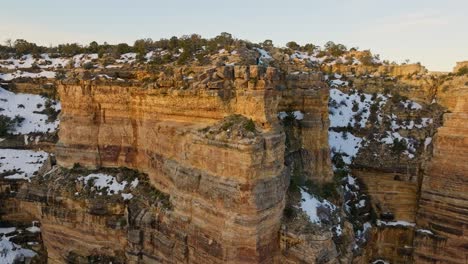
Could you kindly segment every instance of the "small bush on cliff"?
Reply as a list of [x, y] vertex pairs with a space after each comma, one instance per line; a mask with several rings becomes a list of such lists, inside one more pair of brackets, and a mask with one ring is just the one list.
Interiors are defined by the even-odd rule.
[[338, 187], [337, 181], [335, 181], [324, 183], [319, 183], [309, 180], [305, 182], [305, 185], [311, 194], [312, 193], [322, 198], [329, 200], [335, 200], [339, 195], [338, 191], [337, 190], [337, 185]]
[[198, 130], [203, 133], [206, 138], [215, 139], [223, 141], [232, 140], [237, 140], [245, 138], [249, 138], [253, 139], [257, 135], [257, 131], [256, 126], [253, 120], [241, 115], [233, 115], [225, 117], [225, 118], [217, 124]]
[[255, 132], [255, 124], [252, 119], [250, 119], [246, 121], [244, 125], [244, 129], [250, 132]]
[[468, 66], [465, 66], [461, 68], [457, 71], [456, 75], [460, 76], [464, 75], [468, 75]]
[[355, 101], [353, 101], [352, 111], [355, 112], [357, 112], [359, 109], [359, 103]]
[[287, 127], [297, 126], [299, 124], [296, 120], [296, 119], [295, 115], [293, 111], [286, 111], [286, 116], [284, 117], [282, 121], [284, 126]]
[[392, 95], [391, 102], [394, 104], [401, 105], [400, 102], [408, 100], [409, 99], [405, 96], [403, 96], [398, 93], [393, 93]]
[[291, 41], [287, 43], [286, 46], [290, 49], [295, 50], [299, 50], [301, 47], [298, 43], [294, 41]]
[[405, 139], [401, 139], [395, 138], [392, 145], [391, 149], [393, 153], [399, 156], [400, 155], [406, 150], [407, 150], [407, 143]]
[[345, 46], [342, 44], [335, 44], [334, 42], [330, 41], [326, 43], [324, 47], [329, 54], [335, 57], [338, 57], [344, 54], [347, 50], [346, 46]]
[[83, 69], [88, 70], [92, 69], [94, 68], [94, 64], [91, 62], [87, 62], [83, 64]]
[[45, 108], [41, 111], [33, 111], [33, 113], [44, 114], [48, 117], [46, 122], [48, 123], [53, 122], [56, 120], [57, 120], [58, 114], [61, 112], [53, 107], [52, 106], [56, 103], [49, 99], [47, 99], [45, 103]]
[[0, 115], [0, 137], [3, 137], [7, 135], [9, 130], [10, 130], [13, 124], [11, 118], [10, 118], [7, 116]]
[[14, 129], [16, 125], [20, 125], [24, 120], [24, 118], [18, 115], [14, 118], [13, 119], [9, 117], [4, 115], [0, 115], [0, 137], [3, 137], [7, 135]]
[[343, 159], [343, 156], [348, 156], [348, 154], [344, 153], [336, 153], [333, 155], [332, 162], [335, 166], [337, 169], [341, 169], [345, 167], [346, 165], [346, 164]]

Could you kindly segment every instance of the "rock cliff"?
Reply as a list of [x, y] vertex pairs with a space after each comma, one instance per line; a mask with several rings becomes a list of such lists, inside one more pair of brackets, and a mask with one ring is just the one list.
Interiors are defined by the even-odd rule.
[[438, 94], [439, 101], [448, 108], [449, 112], [444, 115], [444, 125], [438, 129], [435, 139], [432, 159], [425, 169], [424, 176], [422, 182], [417, 221], [418, 225], [430, 230], [430, 232], [417, 232], [415, 242], [415, 263], [466, 263], [468, 259], [467, 249], [468, 241], [467, 230], [468, 222], [468, 166], [467, 162], [468, 136], [468, 79], [465, 75], [444, 81]]
[[0, 262], [7, 258], [44, 263], [415, 263], [466, 263], [467, 190], [467, 87], [466, 62], [458, 63], [453, 73], [430, 73], [420, 64], [399, 65], [381, 60], [368, 51], [346, 50], [330, 42], [324, 50], [313, 46], [276, 48], [267, 43], [259, 45], [239, 40], [229, 41], [228, 34], [209, 41], [194, 35], [169, 44], [162, 40], [138, 52], [66, 55], [52, 54], [28, 54], [0, 60], [0, 119], [0, 200]]
[[[178, 226], [179, 236], [166, 237], [169, 244], [180, 244], [188, 251], [180, 261], [192, 263], [270, 263], [279, 260], [279, 231], [289, 177], [284, 165], [284, 133], [279, 125], [277, 115], [282, 110], [293, 109], [304, 113], [303, 145], [307, 153], [309, 177], [324, 181], [331, 177], [330, 164], [326, 139], [328, 124], [326, 120], [328, 91], [319, 74], [307, 74], [300, 76], [281, 76], [272, 68], [252, 67], [223, 67], [205, 70], [188, 83], [185, 89], [179, 89], [170, 78], [168, 86], [150, 87], [141, 87], [89, 81], [73, 81], [63, 82], [57, 87], [62, 103], [61, 125], [57, 150], [57, 161], [60, 166], [69, 167], [76, 163], [91, 168], [124, 166], [148, 173], [151, 184], [163, 192], [169, 194], [173, 210], [170, 226]], [[174, 260], [178, 254], [174, 250], [154, 249], [153, 254], [166, 261]], [[65, 252], [56, 252], [55, 257], [64, 259]], [[247, 122], [245, 127], [235, 128], [238, 122]], [[94, 237], [95, 241], [106, 239], [107, 235]], [[151, 255], [143, 249], [140, 254]], [[46, 225], [43, 233], [48, 232]]]

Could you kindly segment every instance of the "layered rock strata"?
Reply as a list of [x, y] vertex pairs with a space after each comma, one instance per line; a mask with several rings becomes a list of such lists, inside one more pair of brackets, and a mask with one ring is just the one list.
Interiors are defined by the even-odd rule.
[[[172, 217], [174, 223], [170, 229], [177, 229], [180, 235], [166, 237], [168, 244], [181, 244], [188, 250], [182, 257], [172, 248], [158, 248], [152, 253], [141, 251], [145, 255], [157, 255], [162, 262], [216, 263], [270, 263], [279, 260], [279, 229], [289, 177], [284, 167], [284, 133], [278, 124], [277, 112], [291, 108], [304, 112], [306, 124], [304, 148], [310, 153], [310, 175], [326, 181], [331, 175], [327, 140], [327, 109], [328, 91], [319, 74], [308, 74], [297, 79], [283, 76], [273, 68], [252, 67], [222, 67], [206, 71], [185, 80], [183, 88], [177, 86], [178, 80], [169, 79], [152, 87], [132, 87], [110, 83], [97, 84], [91, 81], [71, 81], [60, 84], [58, 88], [62, 103], [60, 138], [57, 148], [57, 160], [59, 165], [69, 167], [76, 163], [89, 167], [109, 167], [126, 166], [148, 173], [151, 183], [158, 189], [170, 195], [170, 200], [174, 207]], [[218, 125], [222, 118], [239, 113], [256, 124], [252, 135], [231, 140], [229, 128], [214, 134], [207, 133], [206, 127]], [[64, 258], [64, 252], [58, 252], [56, 256]]]
[[422, 182], [417, 221], [418, 226], [423, 227], [431, 232], [417, 232], [415, 242], [415, 253], [414, 258], [416, 263], [466, 263], [468, 259], [467, 249], [468, 245], [468, 163], [468, 112], [468, 79], [464, 77], [457, 77], [442, 84], [438, 97], [443, 105], [447, 107], [450, 112], [444, 115], [444, 125], [438, 129], [434, 143], [433, 158], [426, 168]]

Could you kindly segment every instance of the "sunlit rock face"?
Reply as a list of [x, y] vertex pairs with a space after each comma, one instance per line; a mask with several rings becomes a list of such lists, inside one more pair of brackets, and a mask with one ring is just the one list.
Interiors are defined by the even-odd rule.
[[[169, 195], [174, 208], [171, 218], [176, 224], [168, 229], [177, 228], [184, 239], [177, 237], [167, 237], [169, 243], [181, 244], [188, 250], [182, 260], [192, 263], [218, 263], [226, 261], [236, 263], [269, 263], [280, 260], [279, 239], [280, 219], [282, 215], [289, 178], [284, 166], [284, 133], [278, 123], [278, 111], [292, 109], [301, 111], [308, 126], [304, 128], [304, 147], [308, 153], [309, 175], [323, 181], [331, 179], [331, 170], [328, 145], [326, 138], [328, 126], [327, 115], [328, 88], [321, 80], [321, 75], [307, 75], [297, 79], [281, 77], [274, 68], [252, 67], [222, 67], [214, 69], [199, 69], [198, 75], [185, 84], [186, 89], [177, 89], [177, 77], [159, 82], [159, 87], [140, 87], [82, 81], [74, 82], [63, 82], [58, 88], [62, 103], [60, 138], [57, 148], [57, 160], [59, 165], [70, 167], [77, 163], [91, 168], [125, 166], [148, 173], [152, 185]], [[154, 248], [152, 254], [142, 249], [145, 255], [155, 254], [163, 260], [173, 259], [178, 252]], [[236, 122], [246, 122], [244, 127], [236, 126]], [[234, 115], [241, 115], [244, 117], [228, 118]]]
[[447, 107], [450, 112], [444, 115], [444, 124], [437, 132], [434, 143], [433, 158], [425, 169], [424, 177], [422, 182], [417, 221], [418, 225], [431, 229], [431, 234], [423, 233], [417, 233], [415, 241], [415, 262], [420, 263], [466, 263], [466, 248], [468, 244], [468, 165], [467, 161], [468, 139], [468, 77], [456, 77], [443, 83], [438, 94], [441, 103]]

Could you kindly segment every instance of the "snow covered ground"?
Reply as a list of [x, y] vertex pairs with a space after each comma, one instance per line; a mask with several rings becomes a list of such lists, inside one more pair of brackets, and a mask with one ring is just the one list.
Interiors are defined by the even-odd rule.
[[356, 156], [358, 152], [361, 147], [362, 138], [355, 136], [349, 132], [339, 132], [329, 131], [328, 138], [331, 151], [333, 156], [334, 153], [343, 153], [347, 155], [342, 155], [343, 160], [347, 165], [351, 164], [352, 159]]
[[405, 121], [407, 120], [401, 121], [401, 124], [398, 124], [398, 119], [396, 115], [392, 114], [393, 115], [389, 117], [391, 120], [391, 128], [394, 132], [400, 129], [410, 130], [415, 128], [420, 129], [421, 129], [428, 126], [433, 123], [433, 119], [431, 118], [421, 118], [420, 123], [415, 123], [417, 122], [413, 120]]
[[[335, 88], [330, 89], [330, 102], [329, 107], [330, 113], [329, 117], [330, 121], [330, 127], [345, 127], [349, 125], [354, 126], [356, 122], [356, 115], [360, 115], [362, 119], [358, 122], [359, 127], [365, 127], [366, 124], [370, 115], [370, 106], [377, 101], [373, 100], [371, 94], [355, 92], [351, 94], [346, 94]], [[378, 94], [376, 99], [379, 99], [379, 107], [383, 106], [387, 101], [387, 97], [381, 94]]]
[[417, 229], [416, 231], [423, 234], [430, 235], [434, 235], [434, 234], [431, 230], [425, 229]]
[[[96, 192], [100, 195], [112, 195], [120, 193], [124, 200], [128, 200], [133, 198], [133, 195], [130, 193], [123, 193], [124, 189], [127, 187], [128, 183], [127, 181], [123, 181], [119, 183], [116, 178], [116, 177], [109, 175], [101, 173], [95, 173], [80, 177], [77, 180], [87, 185], [91, 184], [92, 188]], [[130, 188], [136, 188], [138, 184], [138, 179], [133, 180], [135, 181], [130, 182]]]
[[[14, 131], [9, 132], [13, 134], [28, 134], [34, 132], [53, 132], [57, 130], [59, 124], [59, 120], [55, 120], [54, 122], [47, 122], [49, 116], [37, 112], [44, 111], [47, 99], [39, 95], [15, 93], [11, 92], [0, 87], [0, 115], [4, 115], [13, 118], [18, 115], [24, 119], [19, 126], [16, 126]], [[51, 107], [56, 110], [60, 110], [62, 105], [57, 101], [53, 101]]]
[[400, 141], [405, 141], [407, 149], [402, 153], [405, 154], [411, 159], [415, 157], [414, 153], [416, 152], [415, 146], [413, 141], [415, 141], [413, 139], [401, 136], [398, 132], [393, 132], [387, 131], [385, 137], [381, 139], [381, 142], [386, 144], [388, 145], [392, 145], [394, 144], [394, 140], [397, 139]]
[[0, 73], [0, 79], [3, 79], [4, 81], [8, 81], [12, 80], [16, 78], [26, 77], [33, 78], [42, 78], [42, 77], [51, 79], [54, 78], [56, 73], [52, 71], [41, 71], [37, 73], [25, 72], [26, 71], [17, 70], [16, 72], [10, 73]]
[[380, 226], [395, 226], [410, 227], [414, 227], [415, 225], [415, 223], [411, 223], [406, 221], [400, 221], [402, 220], [396, 221], [385, 221], [377, 220], [377, 225]]
[[324, 199], [321, 201], [316, 197], [310, 194], [301, 188], [300, 190], [301, 194], [301, 208], [308, 216], [311, 222], [317, 224], [321, 223], [321, 219], [320, 218], [317, 210], [321, 207], [325, 207], [331, 211], [334, 211], [337, 207], [330, 202]]
[[0, 263], [9, 264], [18, 263], [18, 261], [20, 261], [24, 259], [29, 259], [35, 256], [36, 254], [33, 250], [22, 248], [21, 246], [14, 243], [10, 241], [11, 237], [8, 237], [4, 235], [4, 236], [0, 237]]
[[[407, 149], [402, 153], [411, 159], [415, 158], [418, 141], [411, 137], [404, 137], [397, 131], [403, 130], [424, 129], [433, 124], [433, 119], [427, 117], [411, 120], [403, 120], [394, 114], [384, 116], [381, 111], [392, 95], [374, 94], [360, 93], [355, 90], [351, 90], [347, 93], [343, 92], [336, 88], [330, 89], [329, 112], [330, 128], [342, 128], [347, 127], [351, 129], [356, 127], [361, 128], [371, 125], [383, 124], [384, 119], [389, 121], [390, 125], [388, 131], [384, 131], [383, 135], [375, 134], [380, 140], [382, 144], [393, 145], [395, 139], [402, 140], [406, 142]], [[336, 153], [345, 153], [343, 159], [346, 164], [350, 164], [352, 158], [356, 156], [360, 148], [364, 145], [366, 139], [357, 137], [348, 131], [339, 133], [331, 131], [329, 133], [329, 144], [332, 151], [332, 157]], [[412, 112], [421, 110], [423, 106], [409, 99], [399, 102], [401, 106], [408, 109]], [[378, 123], [374, 124], [368, 124], [371, 106], [375, 104], [373, 111], [376, 111]], [[344, 82], [340, 80], [343, 76], [335, 74], [328, 78], [337, 78], [330, 81], [332, 87], [340, 85], [334, 85], [334, 81]], [[431, 142], [431, 138], [425, 139], [425, 149]]]
[[34, 175], [44, 164], [48, 157], [48, 153], [41, 151], [24, 150], [8, 149], [0, 149], [0, 173], [10, 172], [12, 173], [4, 178], [9, 179], [19, 179], [30, 180]]
[[[88, 63], [95, 63], [94, 67], [98, 68], [101, 67], [98, 62], [99, 57], [97, 53], [84, 54], [84, 53], [75, 55], [71, 57], [56, 57], [51, 54], [44, 53], [35, 57], [30, 54], [24, 55], [18, 58], [14, 57], [10, 57], [9, 59], [0, 60], [0, 68], [11, 70], [17, 70], [10, 73], [0, 73], [0, 79], [6, 81], [10, 81], [16, 78], [24, 77], [35, 78], [56, 78], [56, 70], [65, 68], [69, 65], [76, 68], [81, 67]], [[137, 54], [133, 52], [121, 54], [120, 58], [116, 59], [114, 64], [105, 66], [107, 68], [119, 68], [126, 64], [132, 64], [136, 62]], [[160, 56], [164, 55], [166, 51], [157, 50], [148, 52], [144, 57], [145, 59], [143, 62], [147, 63], [153, 59], [153, 57], [156, 53]], [[35, 69], [34, 72], [25, 71], [31, 69]]]
[[[37, 255], [34, 251], [29, 249], [23, 248], [19, 245], [9, 241], [17, 235], [11, 233], [16, 231], [21, 232], [25, 232], [22, 230], [18, 230], [14, 227], [7, 227], [5, 228], [0, 228], [0, 263], [5, 264], [21, 263], [25, 260], [30, 259]], [[28, 232], [32, 233], [36, 233], [40, 232], [40, 228], [36, 226], [38, 222], [33, 222], [31, 227], [24, 229]], [[37, 244], [37, 242], [27, 242], [28, 245], [33, 245]]]

